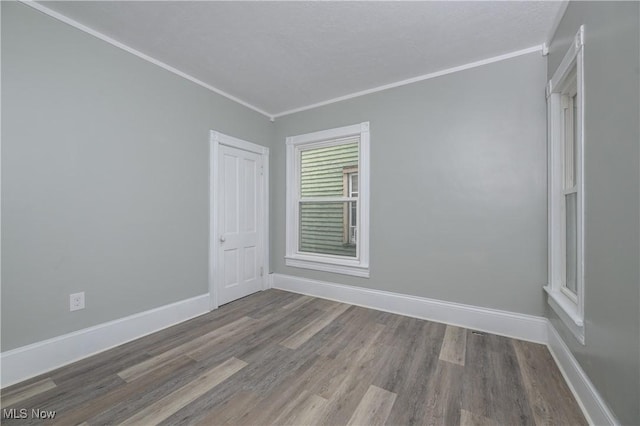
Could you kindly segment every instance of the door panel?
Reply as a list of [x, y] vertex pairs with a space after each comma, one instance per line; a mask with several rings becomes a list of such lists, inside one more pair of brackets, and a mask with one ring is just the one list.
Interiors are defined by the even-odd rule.
[[261, 219], [263, 215], [262, 178], [261, 168], [262, 157], [258, 154], [226, 146], [220, 144], [219, 168], [218, 172], [219, 182], [220, 205], [218, 207], [219, 217], [218, 288], [218, 301], [220, 305], [259, 291], [263, 288], [262, 266], [263, 248]]
[[224, 188], [221, 188], [224, 194], [223, 201], [223, 225], [221, 229], [224, 234], [230, 234], [237, 233], [238, 229], [238, 218], [239, 204], [238, 195], [240, 182], [238, 178], [239, 166], [237, 157], [223, 152], [223, 165], [222, 169], [224, 174], [223, 182]]
[[[248, 183], [245, 187], [245, 210], [243, 228], [244, 232], [257, 232], [257, 219], [256, 186]], [[258, 174], [257, 166], [257, 162], [253, 160], [244, 158], [244, 166], [245, 182], [249, 183], [251, 182], [255, 182]]]

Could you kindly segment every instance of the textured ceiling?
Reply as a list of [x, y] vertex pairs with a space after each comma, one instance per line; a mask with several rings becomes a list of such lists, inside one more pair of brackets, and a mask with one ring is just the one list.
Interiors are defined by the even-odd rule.
[[560, 7], [560, 2], [190, 2], [103, 2], [87, 1], [47, 2], [43, 5], [265, 111], [271, 115], [452, 67], [543, 44]]

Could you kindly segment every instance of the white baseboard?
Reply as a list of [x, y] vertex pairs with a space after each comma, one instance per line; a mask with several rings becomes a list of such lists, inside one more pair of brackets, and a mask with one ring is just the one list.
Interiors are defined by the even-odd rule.
[[389, 292], [320, 281], [280, 274], [272, 274], [273, 288], [337, 301], [403, 315], [449, 324], [547, 345], [558, 366], [589, 423], [597, 425], [615, 425], [619, 424], [571, 352], [547, 318], [521, 314]]
[[126, 317], [32, 344], [4, 352], [0, 354], [1, 371], [0, 376], [0, 384], [2, 388], [71, 363], [127, 342], [209, 312], [209, 294], [204, 294]]
[[618, 425], [619, 423], [593, 384], [575, 358], [568, 347], [552, 324], [548, 321], [548, 340], [547, 345], [550, 351], [573, 394], [590, 424], [595, 425]]
[[273, 274], [273, 287], [279, 289], [323, 298], [412, 317], [429, 320], [539, 343], [547, 343], [547, 322], [546, 318], [437, 300], [383, 291], [319, 281], [280, 274]]
[[266, 289], [270, 289], [273, 288], [273, 279], [274, 274], [272, 273], [268, 273], [266, 276]]
[[[559, 368], [590, 424], [601, 425], [619, 425], [617, 420], [552, 324], [545, 318], [383, 291], [350, 286], [279, 274], [267, 274], [267, 285], [274, 288], [399, 314], [463, 327], [547, 345]], [[0, 354], [1, 375], [0, 384], [2, 388], [27, 379], [184, 321], [209, 311], [209, 295], [205, 294], [147, 311], [5, 352]]]

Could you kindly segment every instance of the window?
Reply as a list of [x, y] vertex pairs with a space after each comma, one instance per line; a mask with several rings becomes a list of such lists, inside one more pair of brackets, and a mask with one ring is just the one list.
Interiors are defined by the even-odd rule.
[[583, 50], [584, 30], [582, 26], [570, 48], [547, 87], [549, 152], [549, 283], [545, 288], [549, 296], [548, 301], [550, 305], [581, 343], [585, 343], [584, 324], [583, 227], [583, 128], [584, 106], [583, 83]]
[[[357, 244], [357, 202], [353, 201], [346, 204], [343, 213], [343, 221], [344, 225], [343, 234], [344, 243], [353, 245]], [[344, 196], [357, 200], [358, 194], [358, 167], [345, 167], [343, 171], [343, 188]]]
[[326, 271], [363, 277], [369, 277], [368, 225], [369, 221], [368, 201], [369, 167], [369, 122], [287, 138], [287, 234], [285, 264], [289, 266]]

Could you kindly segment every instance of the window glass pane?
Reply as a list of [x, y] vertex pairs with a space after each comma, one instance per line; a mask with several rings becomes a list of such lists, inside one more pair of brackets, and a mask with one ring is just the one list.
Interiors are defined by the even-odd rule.
[[301, 197], [341, 197], [346, 195], [344, 189], [344, 169], [347, 168], [357, 171], [358, 163], [358, 153], [359, 143], [352, 141], [336, 146], [304, 150], [300, 152], [300, 164], [301, 168], [300, 173], [301, 180], [300, 185]]
[[348, 221], [348, 242], [351, 244], [356, 244], [358, 235], [357, 234], [357, 202], [348, 202], [348, 216], [349, 214]]
[[574, 154], [573, 156], [574, 148], [573, 125], [573, 109], [571, 106], [571, 98], [565, 96], [566, 107], [564, 109], [564, 166], [565, 184], [564, 188], [568, 189], [574, 186], [573, 174], [574, 164]]
[[350, 192], [349, 196], [357, 197], [358, 193], [358, 173], [351, 173], [350, 176], [351, 185]]
[[299, 211], [300, 217], [300, 232], [299, 251], [304, 252], [352, 257], [356, 257], [357, 231], [357, 225], [355, 221], [355, 211], [357, 211], [356, 202], [301, 202]]
[[566, 213], [566, 270], [565, 285], [570, 291], [577, 294], [577, 193], [572, 193], [565, 195]]
[[577, 149], [578, 134], [577, 131], [578, 130], [577, 125], [578, 118], [577, 105], [577, 94], [572, 97], [572, 123], [573, 127], [572, 132], [572, 138], [571, 145], [572, 143], [571, 175], [570, 177], [572, 186], [575, 186], [577, 181], [576, 179]]

